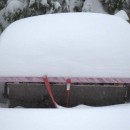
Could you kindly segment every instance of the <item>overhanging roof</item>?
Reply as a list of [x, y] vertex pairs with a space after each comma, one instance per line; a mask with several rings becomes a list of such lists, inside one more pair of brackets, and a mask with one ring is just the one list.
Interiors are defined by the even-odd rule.
[[[83, 77], [82, 78], [80, 77], [81, 78], [77, 77], [73, 77], [68, 79], [71, 79], [71, 83], [124, 83], [122, 84], [126, 83], [130, 83], [130, 78], [89, 78], [85, 77], [87, 78]], [[40, 82], [44, 82], [43, 78], [45, 77], [0, 77], [0, 82], [34, 82], [32, 83]], [[63, 77], [48, 77], [49, 82], [58, 83], [66, 83], [66, 80], [69, 78]]]

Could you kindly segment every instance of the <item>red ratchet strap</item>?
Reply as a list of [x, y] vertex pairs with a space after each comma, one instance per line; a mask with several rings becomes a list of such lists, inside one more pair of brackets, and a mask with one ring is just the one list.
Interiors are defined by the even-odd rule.
[[71, 80], [69, 79], [66, 80], [67, 85], [66, 92], [66, 107], [69, 107], [69, 103], [70, 93], [70, 88]]
[[57, 105], [52, 93], [51, 88], [49, 83], [48, 78], [46, 75], [44, 78], [43, 76], [43, 81], [45, 82], [45, 86], [47, 90], [52, 101], [56, 109], [57, 107]]

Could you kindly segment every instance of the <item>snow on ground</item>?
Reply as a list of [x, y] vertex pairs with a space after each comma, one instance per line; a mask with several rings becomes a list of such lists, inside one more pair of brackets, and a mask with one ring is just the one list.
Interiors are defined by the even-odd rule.
[[73, 108], [73, 109], [68, 108], [66, 109], [21, 109], [17, 108], [13, 109], [6, 109], [1, 108], [0, 111], [0, 129], [5, 130], [44, 130], [42, 129], [49, 130], [99, 130], [130, 130], [130, 104], [124, 104], [122, 105], [118, 105], [106, 107], [86, 107], [77, 109]]
[[67, 13], [62, 14], [54, 14], [34, 17], [21, 20], [15, 22], [8, 27], [3, 33], [0, 38], [0, 76], [41, 76], [45, 75], [57, 77], [117, 77], [124, 77], [130, 78], [130, 59], [129, 61], [130, 53], [129, 49], [130, 47], [130, 36], [129, 38], [130, 30], [130, 25], [126, 21], [119, 18], [115, 16], [102, 14], [88, 13]]

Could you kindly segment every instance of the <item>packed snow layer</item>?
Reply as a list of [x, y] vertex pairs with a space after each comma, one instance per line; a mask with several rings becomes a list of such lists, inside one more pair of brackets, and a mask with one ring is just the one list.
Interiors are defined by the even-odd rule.
[[121, 105], [105, 107], [101, 107], [93, 108], [95, 107], [90, 107], [67, 109], [18, 109], [20, 108], [14, 109], [5, 109], [1, 108], [0, 111], [0, 129], [3, 130], [53, 130], [103, 130], [130, 130], [130, 104], [124, 104], [126, 105]]
[[46, 75], [54, 77], [117, 77], [124, 77], [130, 78], [130, 50], [129, 52], [130, 44], [130, 25], [124, 20], [115, 16], [107, 15], [103, 14], [87, 13], [67, 13], [62, 14], [55, 14], [40, 16], [33, 17], [17, 21], [10, 25], [2, 34], [0, 38], [0, 76], [41, 76]]

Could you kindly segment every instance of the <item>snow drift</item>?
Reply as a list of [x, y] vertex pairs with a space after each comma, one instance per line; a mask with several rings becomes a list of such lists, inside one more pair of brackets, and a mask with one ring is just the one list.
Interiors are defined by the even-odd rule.
[[129, 18], [127, 14], [124, 10], [122, 10], [118, 12], [114, 15], [121, 18], [127, 21], [129, 20]]
[[3, 33], [0, 38], [0, 76], [41, 76], [45, 75], [59, 77], [109, 77], [125, 77], [130, 78], [130, 59], [129, 61], [130, 53], [129, 49], [130, 47], [130, 36], [129, 38], [130, 30], [130, 25], [125, 21], [115, 16], [107, 15], [103, 14], [87, 13], [71, 13], [67, 14], [65, 13], [63, 14], [56, 14], [40, 16], [33, 17], [17, 21], [10, 25]]

